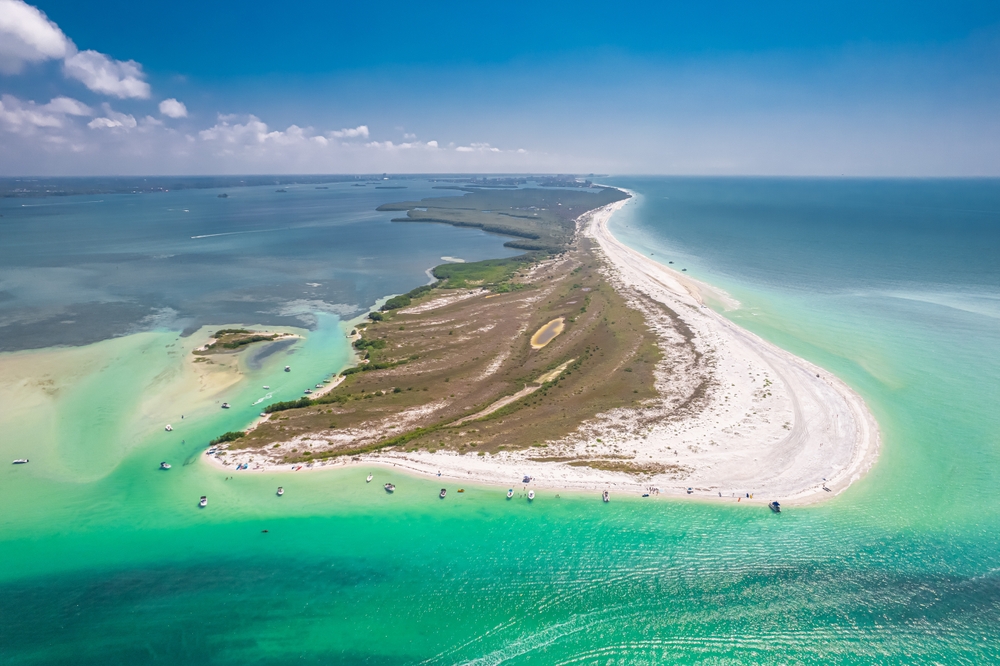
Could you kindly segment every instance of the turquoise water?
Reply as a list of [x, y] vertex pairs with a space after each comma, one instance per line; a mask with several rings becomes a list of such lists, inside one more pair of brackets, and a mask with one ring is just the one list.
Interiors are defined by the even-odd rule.
[[[204, 464], [177, 465], [166, 475], [154, 470], [165, 446], [178, 445], [160, 432], [139, 435], [119, 464], [95, 480], [76, 481], [29, 466], [0, 469], [0, 659], [4, 663], [122, 663], [525, 664], [837, 664], [988, 663], [1000, 660], [1000, 523], [995, 491], [1000, 475], [1000, 325], [1000, 184], [996, 181], [874, 181], [624, 178], [617, 182], [640, 195], [611, 224], [628, 243], [726, 290], [742, 303], [726, 316], [841, 375], [867, 399], [883, 430], [883, 453], [874, 470], [842, 496], [820, 506], [791, 509], [777, 516], [758, 508], [620, 497], [605, 506], [597, 497], [541, 492], [534, 503], [504, 499], [504, 490], [472, 487], [438, 502], [437, 483], [375, 468], [373, 484], [364, 484], [365, 470], [238, 476], [230, 481]], [[335, 362], [336, 325], [319, 321], [298, 357], [318, 375]], [[249, 373], [241, 406], [284, 364], [279, 353]], [[214, 412], [197, 418], [192, 434], [244, 416]], [[148, 348], [171, 344], [177, 333], [160, 332]], [[212, 498], [206, 511], [193, 507], [200, 493]], [[379, 486], [391, 478], [399, 490], [387, 496]], [[119, 354], [125, 368], [140, 350]]]

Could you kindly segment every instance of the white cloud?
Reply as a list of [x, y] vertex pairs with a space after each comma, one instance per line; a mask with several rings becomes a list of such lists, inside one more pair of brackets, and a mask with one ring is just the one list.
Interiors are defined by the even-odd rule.
[[150, 95], [150, 85], [143, 80], [145, 76], [139, 63], [132, 61], [118, 61], [94, 50], [87, 50], [74, 54], [64, 60], [64, 73], [69, 77], [79, 80], [92, 91], [124, 99], [131, 98], [148, 99]]
[[360, 125], [355, 128], [347, 128], [336, 131], [332, 131], [327, 134], [332, 138], [369, 138], [369, 129], [367, 125]]
[[438, 142], [435, 140], [434, 140], [427, 142], [427, 146], [431, 148], [438, 148]]
[[137, 127], [137, 122], [133, 115], [116, 112], [107, 104], [104, 104], [105, 117], [96, 117], [86, 125], [92, 129], [123, 129], [128, 130]]
[[489, 152], [498, 153], [502, 151], [500, 149], [492, 146], [488, 143], [473, 143], [467, 146], [459, 146], [454, 149], [458, 152], [463, 152], [467, 153], [476, 152]]
[[8, 95], [3, 95], [0, 99], [0, 121], [6, 130], [21, 134], [31, 134], [40, 128], [60, 128], [63, 124], [62, 120], [56, 115], [44, 111], [44, 107], [39, 107], [32, 102], [24, 102], [15, 97]]
[[91, 108], [79, 101], [71, 98], [62, 96], [54, 98], [42, 108], [54, 113], [77, 116], [93, 116], [94, 112]]
[[38, 62], [66, 57], [77, 50], [65, 34], [38, 9], [20, 0], [0, 0], [0, 72], [10, 74], [20, 73], [26, 63]]
[[160, 102], [159, 106], [159, 110], [162, 115], [172, 118], [182, 118], [187, 117], [188, 113], [185, 104], [174, 98], [169, 98]]
[[226, 147], [225, 151], [229, 151], [238, 146], [248, 147], [269, 145], [292, 146], [308, 144], [326, 146], [329, 142], [325, 137], [316, 135], [311, 127], [303, 128], [293, 124], [285, 130], [270, 130], [266, 124], [255, 116], [249, 115], [244, 123], [232, 122], [238, 117], [231, 115], [220, 115], [216, 124], [210, 128], [199, 132], [199, 136], [203, 141], [216, 143]]
[[404, 133], [403, 137], [405, 141], [406, 140], [410, 140], [415, 139], [417, 138], [415, 134], [409, 133]]

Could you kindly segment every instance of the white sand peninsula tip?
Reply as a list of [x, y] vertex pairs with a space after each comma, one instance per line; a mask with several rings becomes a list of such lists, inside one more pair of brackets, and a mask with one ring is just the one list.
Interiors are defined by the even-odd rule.
[[[610, 277], [627, 291], [631, 288], [668, 307], [690, 328], [696, 349], [703, 355], [709, 373], [699, 375], [706, 388], [702, 405], [691, 413], [666, 411], [662, 420], [639, 438], [629, 438], [616, 442], [618, 448], [636, 451], [638, 460], [673, 460], [691, 470], [683, 482], [698, 494], [755, 494], [755, 500], [779, 498], [796, 504], [817, 501], [841, 492], [870, 468], [879, 451], [879, 428], [860, 396], [834, 375], [746, 331], [704, 305], [701, 291], [711, 288], [646, 257], [618, 241], [608, 230], [608, 220], [622, 202], [591, 213], [585, 232], [595, 238], [611, 263]], [[657, 376], [661, 395], [691, 393], [684, 385], [699, 377], [673, 372]], [[614, 439], [614, 423], [627, 424], [632, 410], [622, 409], [607, 415], [603, 430]], [[669, 351], [672, 341], [664, 338], [662, 348]]]

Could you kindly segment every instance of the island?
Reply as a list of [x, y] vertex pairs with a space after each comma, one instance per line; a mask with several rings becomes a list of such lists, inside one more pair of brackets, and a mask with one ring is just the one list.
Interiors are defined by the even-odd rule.
[[499, 484], [528, 475], [540, 486], [569, 489], [618, 489], [654, 493], [805, 503], [837, 495], [872, 465], [879, 447], [879, 428], [861, 398], [834, 375], [738, 327], [704, 303], [707, 294], [723, 304], [727, 296], [623, 245], [608, 231], [608, 219], [631, 200], [631, 193], [587, 182], [578, 187], [485, 188], [467, 184], [449, 185], [463, 194], [383, 205], [380, 210], [400, 212], [397, 223], [437, 223], [478, 228], [511, 237], [504, 245], [526, 251], [512, 258], [439, 265], [432, 272], [436, 282], [392, 298], [350, 328], [356, 359], [322, 395], [266, 405], [263, 417], [241, 436], [227, 433], [210, 459], [226, 467], [248, 463], [261, 470], [381, 463], [417, 473]]
[[259, 342], [271, 342], [281, 338], [298, 337], [291, 333], [259, 331], [239, 328], [235, 329], [221, 329], [215, 332], [209, 340], [202, 346], [195, 349], [192, 353], [200, 356], [223, 353], [233, 353], [243, 350], [249, 345]]

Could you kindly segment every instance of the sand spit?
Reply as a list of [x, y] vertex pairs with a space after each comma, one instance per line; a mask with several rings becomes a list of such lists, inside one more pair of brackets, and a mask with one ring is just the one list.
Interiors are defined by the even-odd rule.
[[[270, 471], [372, 464], [454, 480], [511, 486], [527, 475], [541, 488], [639, 493], [655, 488], [654, 494], [730, 501], [762, 503], [775, 499], [788, 504], [812, 503], [835, 496], [864, 474], [875, 461], [879, 446], [879, 428], [860, 396], [832, 374], [740, 328], [704, 305], [702, 295], [712, 289], [623, 245], [608, 231], [608, 221], [624, 201], [582, 215], [579, 231], [595, 239], [606, 257], [605, 275], [658, 334], [664, 358], [655, 371], [658, 397], [635, 408], [621, 408], [602, 414], [558, 442], [550, 442], [542, 458], [537, 451], [509, 451], [480, 455], [443, 451], [386, 451], [302, 465], [275, 464], [268, 459], [254, 461], [250, 452], [220, 452], [214, 463], [228, 467], [247, 462], [253, 470]], [[408, 418], [400, 418], [393, 431], [403, 431]]]

